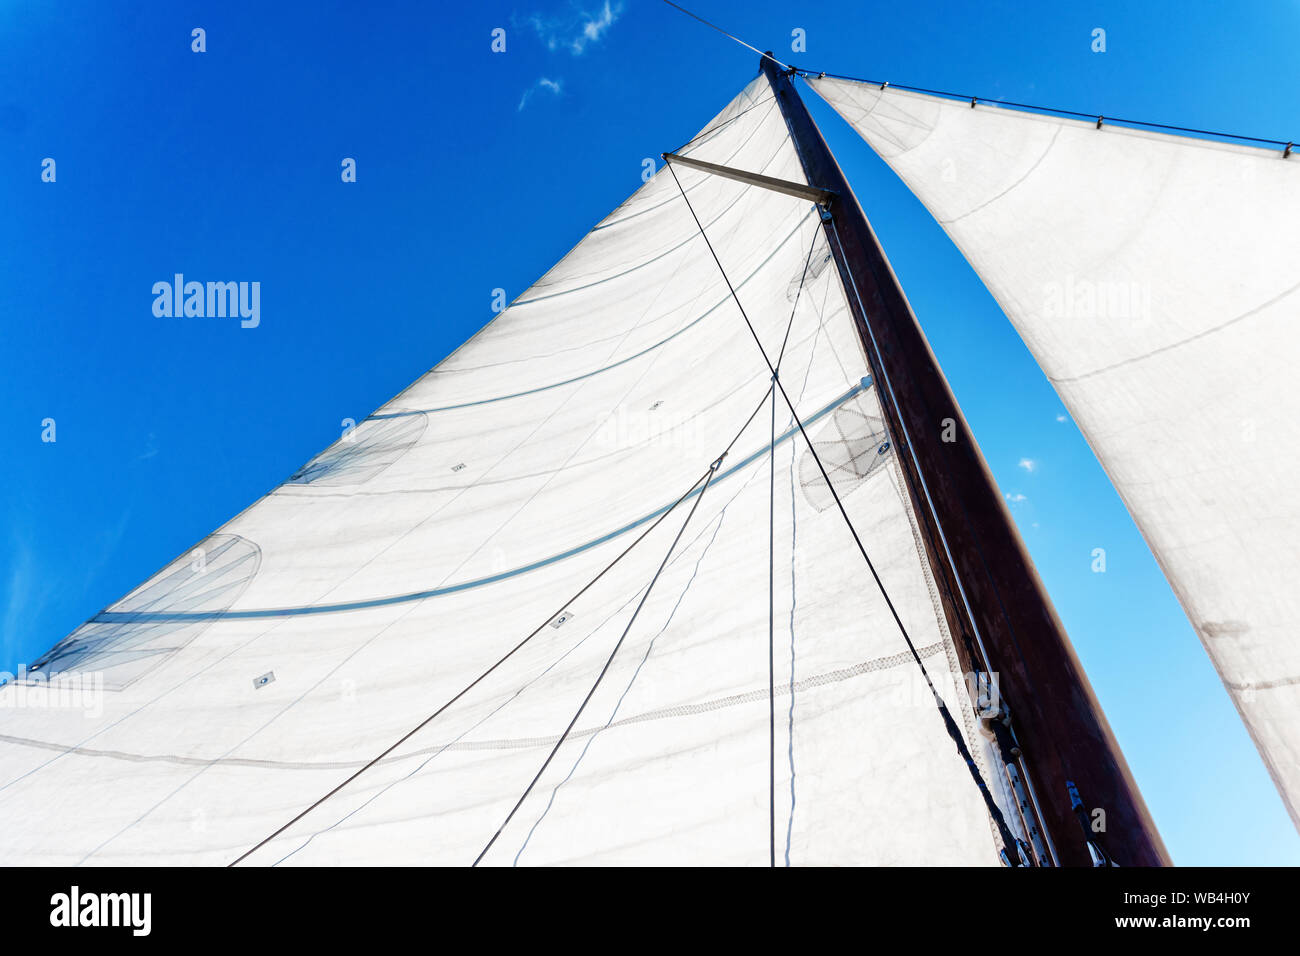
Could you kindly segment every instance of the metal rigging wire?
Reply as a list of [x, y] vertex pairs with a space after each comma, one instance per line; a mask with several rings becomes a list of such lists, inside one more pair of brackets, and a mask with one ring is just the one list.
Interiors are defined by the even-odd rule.
[[1012, 862], [1019, 860], [1019, 846], [989, 789], [956, 723], [939, 693], [861, 539], [792, 401], [786, 392], [774, 366], [743, 306], [676, 173], [673, 164], [669, 162], [668, 167], [691, 214], [772, 376], [773, 383], [782, 396], [870, 572], [910, 652], [934, 698], [946, 730], [968, 768], [1004, 844], [1004, 851]]
[[1115, 118], [1094, 112], [1087, 112], [1012, 102], [998, 99], [961, 94], [822, 71], [801, 69], [784, 63], [768, 52], [764, 52], [716, 25], [669, 0], [664, 0], [668, 5], [693, 18], [752, 51], [771, 59], [792, 74], [808, 79], [825, 77], [854, 81], [878, 86], [882, 89], [889, 88], [921, 93], [968, 102], [973, 106], [978, 102], [1021, 110], [1067, 116], [1097, 121], [1099, 129], [1103, 120], [1107, 124], [1128, 126], [1277, 146], [1284, 147], [1284, 158], [1291, 154], [1295, 141], [1265, 138], [1136, 120]]

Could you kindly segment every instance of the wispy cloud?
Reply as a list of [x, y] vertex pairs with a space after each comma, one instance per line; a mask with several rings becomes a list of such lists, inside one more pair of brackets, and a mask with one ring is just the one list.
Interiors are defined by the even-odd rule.
[[571, 49], [575, 55], [580, 55], [588, 43], [598, 42], [601, 37], [615, 22], [622, 11], [621, 3], [614, 8], [607, 0], [600, 11], [595, 17], [588, 16], [582, 26], [582, 33], [571, 42]]
[[135, 462], [144, 461], [156, 457], [159, 451], [156, 435], [153, 431], [148, 433], [148, 439], [145, 451], [136, 457]]
[[1037, 469], [1039, 463], [1035, 460], [1027, 457], [1023, 457], [1018, 461], [1018, 466], [1027, 472], [1032, 473]]
[[517, 111], [522, 111], [534, 94], [540, 91], [547, 91], [558, 96], [562, 91], [562, 80], [555, 80], [545, 77], [541, 77], [531, 86], [525, 90], [518, 104]]
[[575, 56], [582, 55], [589, 45], [599, 42], [618, 19], [623, 10], [623, 3], [606, 0], [601, 6], [593, 10], [574, 4], [567, 12], [550, 14], [531, 14], [523, 20], [550, 50], [567, 50]]
[[1064, 422], [1068, 420], [1065, 414], [1059, 414], [1055, 417], [1057, 422]]
[[1022, 493], [1005, 493], [1005, 496], [1008, 501], [1015, 503], [1023, 502], [1027, 500], [1027, 497]]
[[118, 556], [118, 549], [125, 536], [131, 517], [131, 509], [128, 508], [114, 525], [103, 527], [95, 537], [97, 549], [89, 555], [83, 573], [83, 581], [88, 585], [110, 561]]

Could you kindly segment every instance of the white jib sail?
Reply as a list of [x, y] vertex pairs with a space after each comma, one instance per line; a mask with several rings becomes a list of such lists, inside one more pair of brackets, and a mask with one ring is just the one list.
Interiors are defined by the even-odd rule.
[[[785, 407], [777, 405], [774, 502], [769, 493], [769, 373], [669, 171], [658, 173], [473, 339], [267, 496], [48, 652], [40, 668], [102, 679], [96, 702], [34, 704], [34, 679], [0, 688], [0, 816], [9, 823], [0, 851], [4, 863], [228, 863], [275, 832], [463, 690], [533, 631], [537, 635], [400, 747], [247, 858], [249, 864], [470, 863], [485, 848], [577, 711], [630, 620], [627, 638], [563, 745], [483, 863], [768, 863], [770, 798], [775, 794], [777, 863], [996, 864], [998, 847], [984, 807]], [[955, 670], [955, 657], [850, 315], [814, 209], [800, 200], [683, 167], [677, 172], [765, 346], [775, 356], [794, 312], [781, 374], [921, 654], [936, 675]], [[803, 182], [801, 169], [766, 79], [759, 76], [685, 150], [700, 159]], [[769, 508], [775, 507], [775, 778], [769, 770]], [[705, 472], [735, 438], [704, 496], [686, 500], [579, 598], [577, 594]], [[947, 684], [944, 695], [982, 762], [968, 697]], [[632, 616], [693, 503], [699, 506], [635, 621]]]
[[809, 84], [854, 127], [928, 208], [987, 285], [1066, 404], [1141, 530], [1224, 681], [1298, 825], [1300, 802], [1300, 511], [1294, 496], [1300, 461], [1300, 391], [1294, 383], [1300, 348], [1300, 157], [1284, 158], [1282, 149], [1255, 148], [999, 108], [823, 77]]

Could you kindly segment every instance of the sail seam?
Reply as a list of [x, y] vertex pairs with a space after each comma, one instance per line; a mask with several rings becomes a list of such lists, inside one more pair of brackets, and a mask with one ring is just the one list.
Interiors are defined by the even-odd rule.
[[1058, 126], [1043, 151], [1025, 173], [999, 193], [977, 206], [959, 215], [947, 220], [938, 220], [941, 226], [946, 226], [960, 221], [977, 213], [1001, 199], [1024, 183], [1039, 167], [1049, 155], [1057, 140], [1063, 127]]
[[696, 512], [721, 464], [725, 453], [710, 466], [702, 487], [646, 589], [620, 637], [611, 651], [604, 665], [565, 730], [559, 737], [539, 769], [498, 828], [471, 865], [476, 868], [492, 847], [536, 786], [576, 724], [612, 665], [627, 636], [630, 632]]
[[1181, 347], [1217, 333], [1235, 324], [1260, 313], [1300, 290], [1300, 284], [1297, 284], [1257, 307], [1211, 328], [1185, 338], [1113, 364], [1071, 377], [1054, 378], [1049, 376], [1049, 380], [1055, 384], [1068, 384], [1084, 380], [1132, 364], [1144, 361], [1149, 358]]
[[[718, 469], [767, 400], [766, 392], [761, 400], [721, 454], [687, 491], [657, 517], [651, 525], [543, 623], [440, 707], [382, 752], [323, 796], [300, 812], [292, 819], [243, 853], [227, 865], [233, 867], [278, 836], [343, 789], [425, 727], [468, 693], [527, 644], [553, 620], [592, 587], [654, 530], [670, 513], [699, 490], [699, 494], [690, 509], [693, 514], [702, 496]], [[678, 540], [686, 526], [685, 522], [678, 534]]]
[[[218, 766], [293, 771], [332, 771], [366, 766], [370, 760], [294, 761], [231, 757], [209, 758], [166, 753], [148, 754], [67, 745], [0, 733], [0, 742], [43, 750], [54, 750], [80, 757], [138, 763], [163, 763], [187, 766]], [[764, 701], [769, 694], [766, 687], [690, 704], [681, 704], [640, 713], [603, 725], [577, 729], [570, 734], [570, 739], [581, 739], [604, 730], [667, 719], [693, 716], [739, 705]], [[911, 654], [902, 652], [819, 673], [777, 688], [778, 697], [793, 697], [794, 692], [835, 684], [861, 676], [895, 668], [911, 661]], [[526, 738], [505, 738], [436, 744], [385, 757], [373, 766], [387, 765], [432, 754], [442, 750], [463, 751], [525, 749], [553, 744], [558, 735]], [[927, 659], [943, 652], [942, 642], [936, 642], [919, 648], [922, 657]]]
[[[645, 355], [675, 339], [698, 324], [730, 300], [730, 295], [723, 297], [705, 312], [677, 331], [639, 352], [611, 364], [572, 378], [523, 391], [459, 404], [428, 409], [420, 409], [370, 415], [370, 419], [382, 419], [463, 409], [531, 395], [578, 382], [619, 367]], [[757, 275], [798, 231], [806, 218], [799, 221], [791, 231], [741, 284], [741, 288]], [[560, 296], [566, 293], [555, 293]]]

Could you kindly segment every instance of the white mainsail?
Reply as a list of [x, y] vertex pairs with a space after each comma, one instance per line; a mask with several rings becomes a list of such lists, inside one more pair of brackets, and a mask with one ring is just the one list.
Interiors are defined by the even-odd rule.
[[824, 76], [808, 82], [875, 150], [928, 208], [989, 288], [1062, 398], [1141, 530], [1230, 692], [1298, 826], [1300, 813], [1300, 587], [1300, 510], [1294, 503], [1295, 476], [1300, 469], [1300, 391], [1292, 381], [1300, 355], [1300, 161], [1277, 150], [1177, 136], [967, 102]]
[[[785, 407], [776, 405], [775, 496], [769, 490], [769, 373], [672, 177], [662, 170], [472, 340], [255, 505], [49, 651], [40, 670], [103, 677], [104, 691], [90, 706], [34, 705], [39, 680], [0, 687], [0, 815], [8, 822], [0, 862], [57, 864], [230, 863], [310, 806], [312, 811], [247, 857], [252, 864], [471, 863], [484, 849], [570, 722], [625, 630], [628, 635], [565, 742], [482, 862], [767, 864], [773, 799], [778, 863], [998, 863], [998, 837], [893, 621]], [[956, 657], [836, 269], [827, 267], [819, 215], [808, 202], [683, 167], [677, 173], [763, 343], [774, 357], [792, 320], [781, 375], [922, 657], [934, 674], [957, 670]], [[766, 77], [758, 76], [681, 152], [701, 160], [805, 182]], [[1003, 793], [965, 694], [948, 684], [943, 693], [991, 787]], [[769, 765], [769, 511], [775, 511], [775, 774]], [[466, 694], [337, 794], [325, 795], [487, 672]], [[705, 490], [652, 522], [702, 478], [734, 439]], [[632, 618], [665, 555], [671, 554], [639, 614]], [[490, 673], [491, 666], [536, 630], [536, 635]]]

